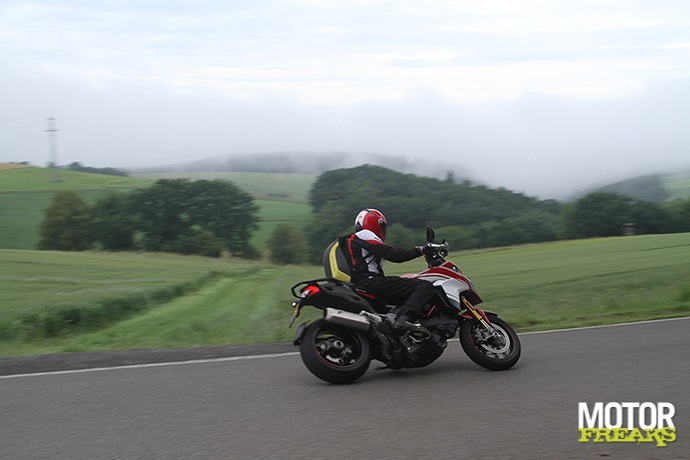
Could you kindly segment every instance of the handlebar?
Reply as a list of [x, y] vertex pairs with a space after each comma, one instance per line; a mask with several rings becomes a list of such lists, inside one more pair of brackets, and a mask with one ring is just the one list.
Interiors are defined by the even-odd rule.
[[425, 253], [425, 258], [429, 267], [437, 266], [441, 264], [445, 261], [444, 259], [449, 253], [449, 247], [448, 243], [444, 240], [442, 244], [427, 243], [426, 247], [433, 250], [429, 253]]
[[445, 241], [441, 244], [428, 243], [427, 246], [434, 249], [434, 252], [444, 257], [448, 255], [448, 250], [449, 244]]

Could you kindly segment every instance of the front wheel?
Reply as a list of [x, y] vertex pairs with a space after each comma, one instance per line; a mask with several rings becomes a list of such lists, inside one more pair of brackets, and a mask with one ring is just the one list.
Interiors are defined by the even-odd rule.
[[463, 321], [460, 330], [460, 342], [463, 349], [470, 359], [480, 366], [490, 370], [506, 370], [514, 366], [520, 358], [521, 350], [521, 345], [517, 335], [510, 325], [496, 316], [490, 316], [491, 330], [487, 330], [472, 321]]
[[366, 337], [362, 332], [320, 319], [309, 325], [306, 330], [300, 344], [300, 355], [305, 365], [313, 375], [327, 382], [338, 384], [352, 383], [363, 375], [368, 368], [371, 360], [371, 355], [369, 343]]

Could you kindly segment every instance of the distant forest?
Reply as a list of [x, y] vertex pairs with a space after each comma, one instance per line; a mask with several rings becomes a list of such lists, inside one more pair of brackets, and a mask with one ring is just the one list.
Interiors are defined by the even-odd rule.
[[78, 162], [74, 162], [67, 166], [60, 166], [57, 168], [73, 171], [97, 174], [109, 175], [127, 177], [129, 176], [127, 172], [112, 167], [100, 168], [85, 166]]
[[[320, 262], [323, 249], [337, 237], [352, 232], [354, 218], [361, 209], [377, 208], [387, 216], [389, 225], [387, 242], [395, 246], [407, 247], [423, 243], [426, 225], [434, 226], [437, 235], [450, 241], [452, 250], [507, 246], [562, 240], [641, 234], [690, 232], [690, 197], [658, 203], [607, 191], [595, 191], [569, 203], [540, 199], [501, 188], [493, 188], [456, 177], [450, 170], [443, 179], [404, 173], [380, 166], [366, 164], [356, 167], [331, 170], [318, 175], [308, 194], [312, 217], [306, 225], [285, 223], [276, 226], [269, 243], [269, 250], [277, 263]], [[133, 248], [200, 254], [220, 254], [225, 250], [243, 257], [254, 257], [259, 253], [248, 243], [258, 218], [258, 209], [253, 197], [230, 182], [181, 179], [161, 179], [149, 188], [138, 189], [137, 193], [108, 195], [91, 206], [69, 196], [54, 206], [53, 220], [47, 213], [42, 226], [42, 238], [47, 241], [53, 235], [57, 241], [69, 230], [85, 230], [73, 240], [88, 249], [95, 241], [105, 249], [124, 250]], [[71, 213], [82, 223], [65, 225], [59, 217]], [[91, 173], [91, 169], [74, 162], [69, 169]], [[252, 214], [235, 216], [230, 210]], [[240, 231], [235, 228], [236, 223], [244, 225]], [[46, 243], [41, 247], [56, 249]], [[82, 250], [81, 245], [68, 250]], [[149, 209], [146, 215], [137, 214]], [[687, 179], [677, 181], [683, 185]], [[653, 190], [654, 182], [647, 188]]]
[[[690, 199], [673, 201], [662, 205], [609, 192], [593, 192], [572, 203], [564, 204], [554, 200], [541, 200], [501, 188], [494, 189], [465, 180], [457, 181], [450, 174], [445, 180], [400, 173], [380, 166], [364, 165], [359, 167], [329, 171], [319, 176], [311, 189], [310, 202], [315, 216], [312, 223], [305, 231], [310, 247], [323, 248], [336, 237], [352, 230], [354, 216], [361, 209], [373, 207], [385, 213], [389, 223], [389, 243], [396, 245], [418, 245], [427, 224], [438, 229], [437, 234], [451, 241], [454, 249], [504, 246], [560, 240], [623, 235], [626, 228], [637, 233], [665, 233], [690, 231]], [[315, 261], [321, 255], [315, 249], [311, 259]]]

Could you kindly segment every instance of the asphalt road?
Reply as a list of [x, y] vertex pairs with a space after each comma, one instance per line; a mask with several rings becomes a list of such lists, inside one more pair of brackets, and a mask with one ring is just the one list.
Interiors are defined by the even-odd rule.
[[[465, 356], [455, 339], [442, 358], [427, 368], [397, 371], [371, 369], [356, 384], [341, 386], [327, 384], [310, 375], [290, 344], [151, 352], [95, 354], [0, 360], [0, 459], [118, 459], [122, 458], [171, 459], [360, 459], [417, 458], [450, 459], [470, 458], [493, 459], [690, 459], [690, 318], [598, 328], [522, 335], [523, 355], [516, 368], [501, 373], [480, 369]], [[662, 448], [653, 443], [578, 443], [578, 402], [600, 402], [669, 402], [674, 404], [677, 440]], [[174, 357], [197, 360], [184, 363], [172, 363]]]

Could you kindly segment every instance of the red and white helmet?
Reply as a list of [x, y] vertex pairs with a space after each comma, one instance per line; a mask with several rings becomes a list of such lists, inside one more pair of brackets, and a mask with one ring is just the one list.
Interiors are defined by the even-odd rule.
[[363, 229], [370, 230], [375, 234], [383, 241], [385, 240], [387, 225], [386, 217], [379, 211], [375, 209], [363, 209], [357, 216], [355, 220], [355, 231], [359, 231]]

